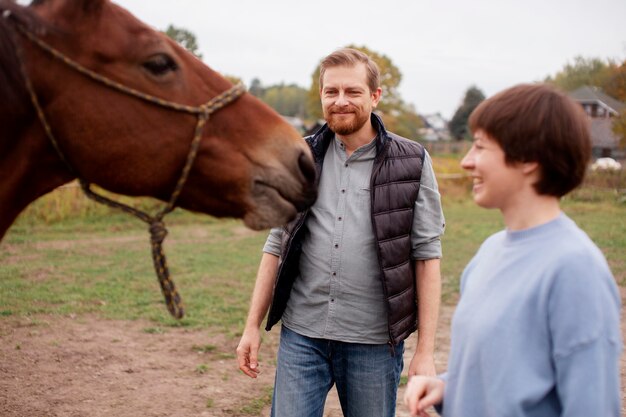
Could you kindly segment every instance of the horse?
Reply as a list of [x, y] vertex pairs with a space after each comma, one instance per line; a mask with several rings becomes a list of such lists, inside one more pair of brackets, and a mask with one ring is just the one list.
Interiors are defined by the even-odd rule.
[[298, 132], [277, 113], [240, 87], [234, 85], [164, 34], [143, 23], [122, 7], [107, 0], [34, 0], [26, 7], [11, 0], [0, 0], [0, 240], [23, 209], [36, 199], [77, 178], [88, 193], [92, 184], [116, 194], [153, 197], [168, 203], [158, 219], [175, 207], [220, 217], [241, 218], [246, 226], [257, 230], [286, 223], [315, 200], [315, 170], [310, 150]]

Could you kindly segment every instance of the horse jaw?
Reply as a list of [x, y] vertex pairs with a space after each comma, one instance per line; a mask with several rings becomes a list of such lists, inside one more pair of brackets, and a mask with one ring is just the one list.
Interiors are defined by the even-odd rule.
[[[266, 198], [259, 198], [260, 204], [256, 206], [256, 210], [251, 211], [244, 215], [243, 220], [244, 224], [249, 228], [255, 230], [261, 230], [266, 229], [287, 223], [295, 217], [296, 213], [294, 209], [288, 210], [285, 206], [277, 210], [271, 207], [273, 203], [270, 196]], [[285, 215], [288, 211], [291, 215]]]
[[243, 217], [243, 221], [246, 226], [254, 230], [260, 230], [284, 224], [293, 219], [296, 215], [298, 210], [294, 204], [279, 193], [278, 189], [262, 181], [255, 181], [250, 194], [251, 203], [250, 208]]
[[291, 159], [297, 160], [297, 164], [290, 164], [279, 166], [273, 165], [261, 167], [257, 165], [258, 170], [249, 192], [251, 203], [248, 211], [243, 218], [244, 224], [253, 229], [260, 229], [284, 224], [290, 221], [300, 212], [312, 205], [317, 197], [317, 191], [315, 183], [316, 172], [309, 149], [305, 147], [299, 157]]

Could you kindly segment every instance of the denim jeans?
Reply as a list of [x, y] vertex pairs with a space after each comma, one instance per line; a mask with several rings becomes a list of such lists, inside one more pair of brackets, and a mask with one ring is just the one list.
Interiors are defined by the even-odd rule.
[[403, 342], [396, 346], [392, 356], [389, 344], [378, 345], [349, 343], [305, 337], [282, 326], [281, 333], [271, 414], [272, 417], [322, 417], [326, 396], [335, 383], [343, 412], [345, 417], [394, 417], [395, 411], [397, 390], [403, 365]]

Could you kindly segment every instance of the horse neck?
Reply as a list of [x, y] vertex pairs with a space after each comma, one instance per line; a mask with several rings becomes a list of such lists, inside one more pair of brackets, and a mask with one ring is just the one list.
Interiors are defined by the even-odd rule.
[[70, 181], [72, 177], [60, 159], [47, 139], [42, 128], [34, 118], [29, 124], [19, 120], [7, 120], [0, 114], [0, 179], [0, 202], [0, 240], [20, 213], [31, 203], [41, 196], [61, 185]]

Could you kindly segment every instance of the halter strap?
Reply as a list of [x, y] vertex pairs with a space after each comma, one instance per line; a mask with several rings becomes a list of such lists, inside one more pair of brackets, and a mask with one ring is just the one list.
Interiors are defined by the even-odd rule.
[[238, 84], [225, 91], [202, 105], [198, 106], [190, 106], [170, 101], [145, 93], [124, 85], [108, 78], [89, 69], [77, 62], [42, 40], [21, 26], [17, 26], [20, 32], [35, 44], [68, 66], [96, 81], [127, 94], [160, 106], [178, 111], [194, 114], [206, 113], [208, 115], [218, 110], [228, 104], [241, 95], [246, 92], [245, 88], [242, 84]]
[[[47, 136], [61, 159], [73, 175], [77, 177], [86, 196], [95, 201], [124, 211], [135, 216], [148, 224], [151, 238], [152, 256], [155, 269], [168, 310], [173, 317], [179, 319], [184, 316], [184, 308], [179, 294], [170, 275], [162, 244], [167, 234], [167, 230], [163, 221], [164, 216], [173, 210], [176, 202], [185, 184], [196, 157], [202, 136], [203, 129], [211, 114], [226, 106], [234, 101], [246, 92], [245, 87], [240, 83], [223, 92], [202, 105], [198, 106], [190, 106], [166, 100], [139, 91], [110, 79], [87, 68], [68, 57], [27, 30], [17, 22], [16, 26], [19, 32], [33, 43], [66, 65], [84, 75], [113, 89], [156, 105], [177, 111], [197, 115], [197, 122], [190, 148], [185, 164], [175, 187], [169, 200], [164, 207], [153, 216], [147, 213], [94, 192], [91, 188], [91, 184], [81, 177], [74, 169], [65, 156], [54, 135], [41, 106], [25, 67], [25, 63], [19, 43], [15, 41], [20, 67], [29, 96]], [[2, 17], [8, 20], [11, 12], [4, 10]]]

